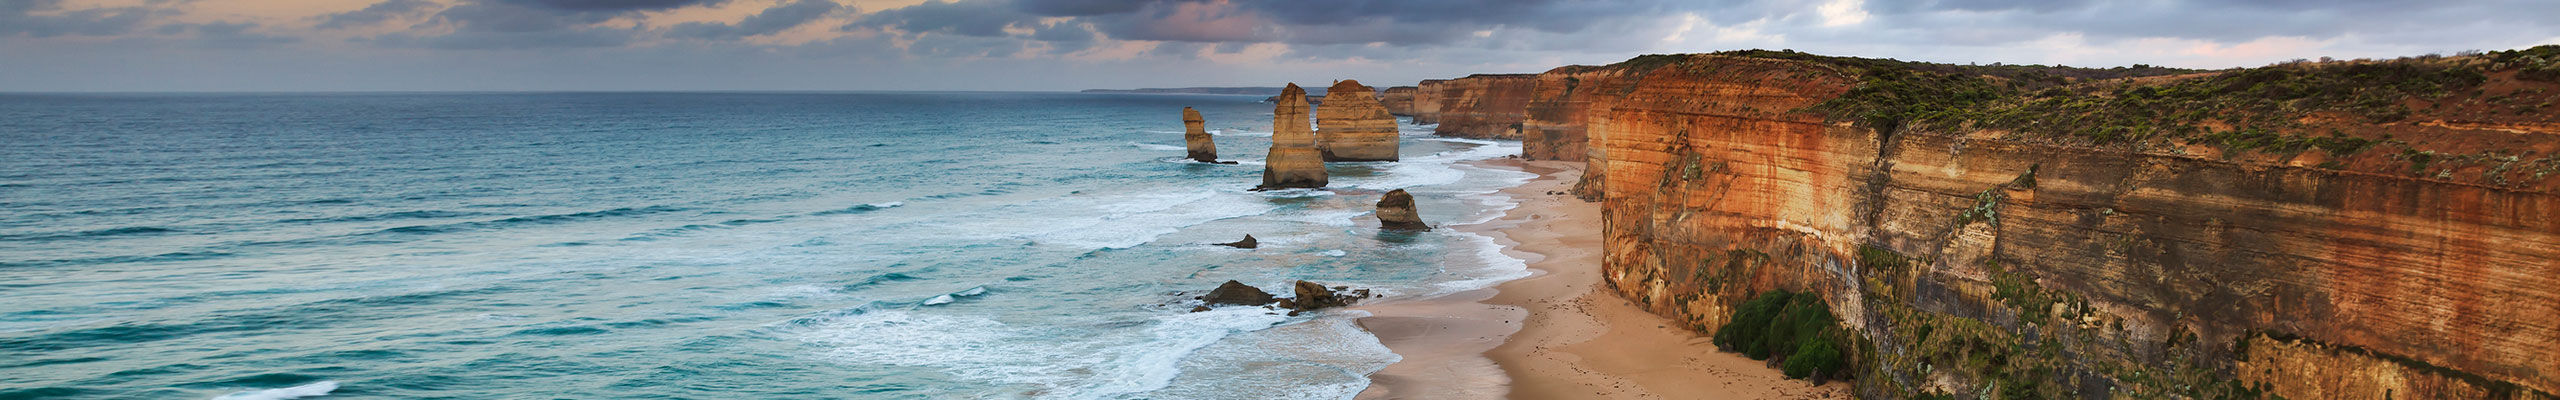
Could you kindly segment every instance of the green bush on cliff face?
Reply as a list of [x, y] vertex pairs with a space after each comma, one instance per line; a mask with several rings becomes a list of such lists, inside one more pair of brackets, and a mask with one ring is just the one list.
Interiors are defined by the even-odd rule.
[[1789, 377], [1800, 378], [1819, 373], [1824, 376], [1838, 376], [1847, 364], [1837, 342], [1842, 334], [1832, 313], [1817, 294], [1809, 292], [1798, 293], [1781, 290], [1773, 290], [1761, 294], [1739, 306], [1733, 318], [1713, 336], [1717, 345], [1759, 360], [1777, 357], [1787, 360], [1782, 364]]
[[1796, 352], [1785, 360], [1782, 366], [1784, 375], [1791, 379], [1804, 379], [1819, 371], [1828, 376], [1845, 367], [1843, 356], [1829, 340], [1809, 340], [1804, 342]]

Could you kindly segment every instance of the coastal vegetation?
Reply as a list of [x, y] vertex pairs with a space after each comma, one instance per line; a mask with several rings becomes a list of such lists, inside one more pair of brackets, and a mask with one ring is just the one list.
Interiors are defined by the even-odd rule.
[[1847, 357], [1842, 351], [1846, 333], [1839, 325], [1836, 318], [1817, 293], [1809, 292], [1792, 292], [1782, 289], [1763, 292], [1736, 308], [1731, 320], [1714, 334], [1713, 341], [1721, 348], [1739, 352], [1755, 360], [1776, 360], [1787, 378], [1821, 380], [1838, 377], [1848, 364]]

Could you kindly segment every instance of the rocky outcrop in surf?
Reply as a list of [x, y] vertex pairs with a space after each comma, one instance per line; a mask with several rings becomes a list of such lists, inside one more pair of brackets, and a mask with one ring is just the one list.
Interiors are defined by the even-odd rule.
[[1275, 302], [1274, 296], [1258, 288], [1230, 279], [1200, 298], [1204, 304], [1213, 306], [1226, 305], [1245, 305], [1254, 306], [1271, 304]]
[[1416, 210], [1413, 198], [1404, 189], [1395, 189], [1384, 194], [1376, 205], [1376, 217], [1380, 220], [1382, 228], [1397, 230], [1429, 230], [1429, 226], [1421, 221]]
[[1217, 245], [1245, 249], [1253, 249], [1258, 248], [1258, 240], [1248, 233], [1242, 240], [1228, 243], [1221, 243]]
[[1354, 80], [1341, 80], [1330, 87], [1328, 93], [1337, 94], [1333, 100], [1317, 106], [1318, 147], [1324, 161], [1398, 161], [1398, 131], [1395, 120], [1375, 98], [1364, 94], [1375, 93], [1373, 89]]
[[1184, 107], [1183, 112], [1183, 119], [1185, 126], [1185, 139], [1189, 158], [1195, 161], [1206, 163], [1217, 163], [1217, 151], [1212, 136], [1205, 131], [1205, 120], [1198, 111], [1190, 107]]
[[1310, 126], [1305, 91], [1293, 83], [1288, 85], [1275, 103], [1272, 144], [1266, 160], [1263, 182], [1254, 190], [1270, 190], [1296, 188], [1321, 188], [1327, 184], [1327, 175], [1320, 150], [1316, 146], [1316, 137]]
[[1310, 311], [1329, 308], [1347, 307], [1370, 295], [1368, 289], [1352, 289], [1347, 286], [1328, 287], [1322, 284], [1303, 280], [1293, 282], [1292, 288], [1294, 297], [1290, 300], [1293, 310]]

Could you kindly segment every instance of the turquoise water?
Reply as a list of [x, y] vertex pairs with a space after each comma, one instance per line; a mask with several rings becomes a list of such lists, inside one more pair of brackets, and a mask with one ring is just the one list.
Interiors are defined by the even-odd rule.
[[[1408, 125], [1402, 163], [1335, 163], [1332, 189], [1255, 192], [1272, 107], [1258, 97], [1012, 93], [574, 93], [566, 94], [232, 94], [0, 95], [0, 398], [1251, 398], [1342, 398], [1366, 386], [1363, 376], [1397, 359], [1351, 323], [1358, 311], [1332, 311], [1292, 317], [1245, 307], [1190, 314], [1190, 296], [1228, 279], [1274, 288], [1294, 279], [1371, 287], [1401, 299], [1481, 287], [1526, 273], [1483, 237], [1444, 229], [1420, 234], [1380, 232], [1366, 215], [1380, 192], [1403, 187], [1415, 192], [1426, 220], [1441, 225], [1489, 219], [1510, 203], [1492, 191], [1526, 181], [1528, 174], [1458, 164], [1517, 153], [1517, 144], [1434, 138]], [[1180, 108], [1203, 112], [1232, 166], [1182, 162]], [[1258, 251], [1209, 246], [1247, 234], [1262, 239]]]

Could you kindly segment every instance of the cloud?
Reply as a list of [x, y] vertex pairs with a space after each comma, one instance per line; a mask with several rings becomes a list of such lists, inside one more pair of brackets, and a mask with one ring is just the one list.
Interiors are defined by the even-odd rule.
[[695, 6], [714, 6], [726, 0], [498, 0], [502, 2], [538, 8], [584, 13], [617, 13], [637, 11], [653, 11]]
[[678, 24], [669, 29], [667, 37], [712, 40], [732, 40], [745, 37], [773, 34], [806, 24], [841, 10], [851, 10], [830, 0], [798, 0], [773, 7], [734, 24], [697, 22]]
[[635, 27], [619, 27], [598, 25], [616, 18], [635, 16], [644, 11], [660, 11], [687, 7], [719, 5], [726, 0], [473, 0], [438, 11], [430, 22], [411, 29], [434, 27], [448, 29], [448, 33], [425, 35], [403, 32], [355, 40], [387, 47], [458, 49], [520, 49], [617, 47], [636, 42], [635, 36], [646, 31]]
[[318, 17], [322, 22], [316, 26], [321, 29], [341, 29], [372, 26], [394, 19], [418, 15], [439, 7], [437, 3], [425, 0], [389, 0], [373, 4], [359, 10], [326, 15]]
[[939, 33], [978, 37], [1000, 37], [1008, 35], [1007, 29], [1020, 24], [1028, 24], [1037, 21], [1037, 16], [1020, 12], [999, 1], [949, 1], [931, 0], [918, 5], [886, 10], [867, 15], [845, 26], [845, 30], [869, 28], [888, 28], [911, 33]]
[[179, 31], [191, 31], [196, 36], [188, 40], [189, 47], [217, 49], [243, 49], [264, 47], [299, 42], [300, 38], [257, 33], [249, 31], [259, 25], [249, 23], [217, 22], [218, 23], [164, 25], [160, 30], [164, 32]]
[[61, 6], [62, 0], [0, 0], [0, 37], [19, 35], [40, 38], [75, 35], [80, 36], [111, 36], [131, 32], [148, 18], [161, 13], [157, 10], [138, 7], [97, 8], [65, 11]]

